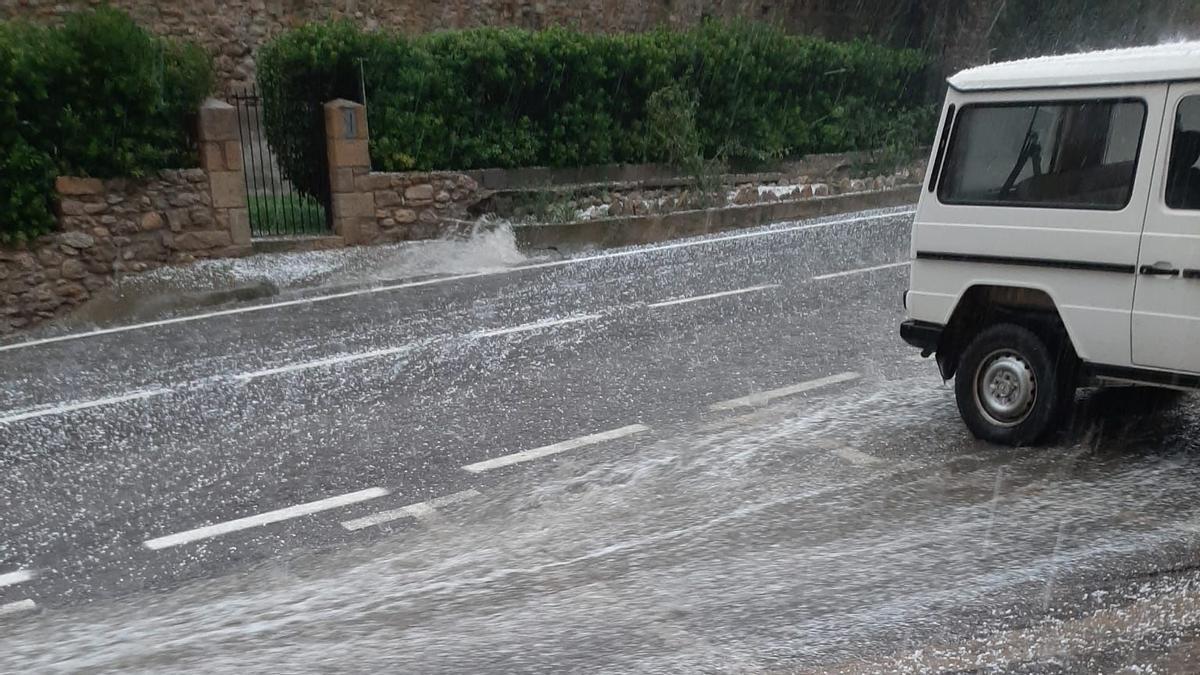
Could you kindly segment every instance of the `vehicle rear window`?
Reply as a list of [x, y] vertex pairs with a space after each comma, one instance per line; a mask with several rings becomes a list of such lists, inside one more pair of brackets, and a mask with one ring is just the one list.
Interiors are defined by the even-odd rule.
[[1145, 104], [1139, 100], [1122, 99], [963, 106], [959, 114], [938, 191], [940, 201], [951, 204], [1075, 208], [1118, 210], [1127, 205], [1131, 197], [1146, 113]]

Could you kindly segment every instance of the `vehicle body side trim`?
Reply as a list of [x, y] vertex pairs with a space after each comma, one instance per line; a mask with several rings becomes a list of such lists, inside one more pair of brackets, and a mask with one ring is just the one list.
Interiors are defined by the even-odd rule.
[[930, 251], [916, 251], [916, 259], [956, 262], [965, 262], [1022, 266], [1041, 267], [1128, 274], [1134, 274], [1137, 267], [1133, 264], [1109, 263], [1088, 261], [989, 255], [936, 252]]
[[1200, 375], [1189, 374], [1135, 367], [1117, 366], [1088, 362], [1084, 362], [1082, 370], [1082, 374], [1087, 378], [1116, 381], [1128, 383], [1143, 384], [1189, 390], [1200, 389]]

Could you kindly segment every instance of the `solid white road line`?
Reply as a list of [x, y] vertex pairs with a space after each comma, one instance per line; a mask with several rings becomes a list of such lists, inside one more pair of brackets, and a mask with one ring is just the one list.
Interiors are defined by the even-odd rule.
[[[413, 349], [417, 344], [413, 343], [397, 347], [343, 355], [234, 375], [233, 379], [244, 382], [266, 377], [399, 354]], [[0, 418], [0, 424], [69, 412], [153, 397], [171, 392], [171, 389], [154, 389], [100, 400], [62, 404], [15, 413]], [[514, 327], [477, 332], [466, 335], [466, 339], [479, 339], [533, 331], [589, 321], [601, 318], [600, 314], [590, 314], [518, 325]]]
[[31, 598], [18, 601], [12, 602], [5, 604], [0, 604], [0, 617], [7, 616], [19, 613], [36, 610], [36, 604]]
[[479, 492], [473, 489], [469, 489], [424, 502], [418, 503], [395, 509], [380, 512], [367, 516], [342, 522], [341, 524], [346, 530], [354, 531], [386, 523], [403, 518], [411, 518], [418, 519], [427, 517], [435, 513], [436, 509], [469, 500], [479, 496]]
[[156, 327], [185, 323], [216, 317], [229, 316], [359, 296], [425, 286], [484, 276], [484, 272], [448, 276], [411, 282], [365, 288], [326, 295], [255, 305], [167, 319], [94, 330], [81, 333], [63, 335], [0, 346], [0, 352], [41, 345]]
[[883, 460], [848, 446], [840, 446], [832, 450], [834, 454], [852, 464], [859, 466], [867, 466], [879, 464]]
[[222, 310], [162, 320], [113, 327], [32, 340], [0, 346], [0, 352], [131, 331], [203, 320], [210, 318], [243, 314], [359, 296], [453, 282], [477, 277], [508, 274], [523, 271], [586, 263], [604, 259], [625, 257], [668, 250], [721, 243], [728, 241], [761, 237], [913, 215], [916, 210], [906, 210], [882, 214], [854, 217], [809, 224], [775, 228], [766, 230], [686, 241], [662, 245], [533, 264], [485, 272], [470, 273], [361, 289], [331, 294]]
[[721, 292], [698, 296], [688, 297], [656, 303], [647, 305], [652, 308], [658, 308], [684, 304], [725, 297], [766, 290], [771, 289], [779, 288], [780, 284], [767, 284], [729, 291]]
[[815, 276], [811, 280], [819, 281], [881, 270], [912, 265], [910, 261], [894, 263], [863, 268], [828, 274]]
[[774, 399], [785, 397], [830, 385], [858, 379], [861, 375], [855, 372], [847, 372], [813, 380], [782, 388], [760, 392], [747, 396], [716, 403], [709, 406], [710, 411], [731, 410], [746, 407], [756, 407], [764, 405]]
[[67, 403], [10, 414], [0, 418], [0, 424], [10, 423], [28, 419], [60, 414], [132, 401], [145, 399], [170, 393], [172, 389], [150, 389], [119, 396], [80, 402]]
[[[395, 355], [409, 351], [417, 347], [419, 343], [411, 343], [397, 347], [343, 355], [239, 374], [233, 377], [244, 382], [260, 378], [370, 359]], [[592, 314], [538, 322], [507, 328], [476, 332], [467, 335], [466, 339], [477, 339], [537, 330], [598, 319], [600, 315]]]
[[238, 519], [215, 524], [145, 541], [143, 545], [151, 550], [159, 550], [238, 531], [266, 525], [323, 511], [382, 497], [389, 494], [389, 490], [378, 487], [368, 489]]
[[19, 571], [4, 574], [0, 574], [0, 587], [4, 587], [26, 582], [33, 580], [37, 575], [36, 571], [32, 570], [17, 570]]
[[340, 355], [340, 356], [299, 363], [268, 369], [239, 374], [233, 377], [242, 382], [269, 376], [291, 373], [311, 369], [393, 355], [409, 351], [414, 345], [404, 345], [399, 347], [376, 350], [366, 352]]
[[475, 339], [507, 335], [524, 332], [533, 331], [564, 325], [589, 321], [600, 318], [600, 314], [591, 314], [571, 317], [563, 319], [548, 320], [520, 325], [515, 327], [475, 332], [467, 337]]
[[479, 473], [515, 464], [526, 462], [571, 450], [648, 431], [649, 427], [639, 424], [629, 426], [585, 436], [538, 448], [515, 453], [464, 466], [464, 470], [475, 473]]

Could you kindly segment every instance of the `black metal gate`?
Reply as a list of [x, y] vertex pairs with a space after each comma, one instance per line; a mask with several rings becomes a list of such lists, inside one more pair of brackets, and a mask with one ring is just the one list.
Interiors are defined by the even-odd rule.
[[264, 124], [264, 106], [262, 97], [256, 87], [233, 92], [231, 98], [237, 108], [252, 237], [258, 238], [288, 236], [322, 235], [331, 233], [331, 207], [327, 165], [324, 156], [325, 136], [321, 106], [315, 101], [306, 106], [313, 109], [305, 111], [313, 123], [320, 122], [313, 139], [313, 150], [318, 150], [320, 156], [316, 162], [306, 162], [301, 165], [307, 176], [291, 176], [283, 169], [289, 164], [280, 162], [279, 156], [268, 140]]

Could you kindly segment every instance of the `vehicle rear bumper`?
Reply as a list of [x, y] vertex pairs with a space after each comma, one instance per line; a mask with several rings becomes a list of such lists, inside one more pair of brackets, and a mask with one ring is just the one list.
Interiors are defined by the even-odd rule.
[[901, 324], [900, 333], [903, 340], [909, 344], [920, 349], [923, 356], [927, 356], [937, 350], [945, 326], [934, 323], [915, 320], [906, 320]]

